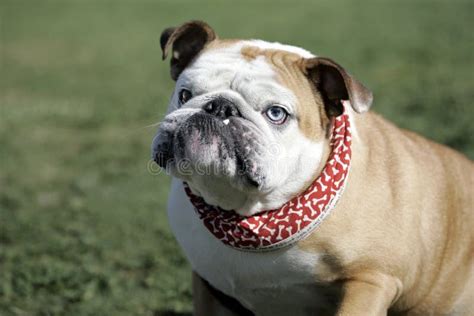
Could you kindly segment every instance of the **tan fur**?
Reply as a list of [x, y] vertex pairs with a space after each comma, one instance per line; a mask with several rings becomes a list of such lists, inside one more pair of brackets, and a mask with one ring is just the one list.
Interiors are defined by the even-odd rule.
[[[354, 115], [358, 135], [353, 142], [353, 160], [346, 190], [333, 213], [320, 228], [308, 238], [299, 243], [300, 247], [310, 252], [323, 251], [327, 257], [327, 269], [315, 271], [316, 281], [331, 282], [337, 280], [346, 282], [345, 288], [346, 296], [340, 311], [340, 315], [370, 315], [368, 303], [373, 299], [378, 303], [374, 305], [374, 315], [382, 313], [390, 307], [408, 315], [445, 314], [455, 312], [465, 315], [474, 314], [473, 273], [473, 211], [472, 200], [474, 176], [474, 164], [459, 153], [410, 132], [401, 130], [372, 112], [362, 115]], [[244, 57], [250, 60], [263, 55], [277, 72], [279, 82], [290, 89], [298, 99], [298, 121], [303, 134], [312, 140], [320, 140], [327, 135], [325, 131], [329, 121], [325, 114], [320, 95], [301, 70], [303, 60], [300, 56], [286, 51], [262, 49], [248, 45], [240, 51]], [[453, 311], [455, 304], [459, 309]]]
[[[473, 211], [472, 200], [474, 176], [474, 164], [459, 153], [407, 131], [401, 130], [372, 112], [361, 115], [353, 114], [357, 133], [353, 139], [353, 160], [346, 189], [336, 208], [320, 227], [308, 238], [299, 242], [298, 246], [309, 252], [324, 252], [326, 267], [315, 269], [315, 282], [344, 282], [345, 295], [338, 315], [384, 315], [388, 310], [405, 315], [442, 315], [449, 314], [474, 315], [473, 298]], [[277, 72], [279, 82], [291, 90], [299, 100], [297, 117], [301, 131], [307, 137], [315, 141], [328, 140], [327, 129], [329, 120], [325, 113], [321, 97], [313, 85], [302, 72], [302, 57], [292, 53], [278, 50], [265, 50], [251, 46], [245, 46], [240, 53], [249, 60], [263, 55]], [[212, 49], [235, 43], [216, 39], [205, 48]]]
[[294, 93], [298, 100], [298, 109], [297, 118], [300, 128], [305, 136], [313, 140], [318, 141], [325, 137], [326, 128], [329, 122], [327, 116], [323, 113], [324, 109], [322, 103], [321, 97], [315, 91], [314, 85], [311, 84], [301, 70], [303, 59], [298, 55], [290, 52], [279, 50], [263, 49], [253, 46], [244, 46], [240, 52], [246, 59], [250, 60], [263, 55], [272, 66], [278, 75], [277, 80]]
[[[457, 301], [473, 282], [472, 270], [473, 258], [472, 228], [473, 224], [472, 195], [474, 172], [473, 163], [454, 151], [409, 132], [402, 131], [375, 114], [369, 113], [361, 116], [357, 115], [355, 122], [359, 136], [353, 140], [353, 160], [346, 189], [337, 207], [321, 227], [307, 239], [300, 242], [300, 246], [309, 251], [324, 249], [343, 270], [337, 277], [342, 280], [352, 280], [365, 279], [360, 275], [379, 274], [393, 278], [392, 284], [385, 286], [397, 288], [399, 297], [394, 303], [394, 307], [414, 315], [425, 315], [433, 311], [437, 314], [449, 314]], [[464, 302], [459, 302], [465, 312], [461, 315], [468, 315], [467, 311], [474, 312], [472, 300], [465, 294]], [[317, 277], [325, 279], [325, 274]]]
[[[294, 93], [298, 101], [296, 117], [300, 128], [303, 134], [308, 138], [318, 142], [324, 139], [328, 134], [329, 120], [324, 111], [323, 102], [319, 94], [316, 93], [314, 85], [310, 83], [307, 77], [303, 74], [302, 69], [304, 60], [298, 55], [287, 51], [268, 49], [264, 49], [254, 46], [245, 46], [241, 49], [241, 53], [246, 60], [251, 60], [263, 55], [273, 68], [277, 74], [277, 81]], [[322, 160], [325, 161], [329, 154], [329, 146], [327, 145], [324, 149]], [[312, 181], [303, 184], [300, 191], [302, 192], [310, 185]], [[323, 165], [314, 172], [314, 178], [321, 172]]]
[[206, 52], [206, 51], [218, 49], [223, 49], [231, 46], [241, 41], [240, 39], [224, 39], [216, 38], [215, 40], [207, 44], [202, 53]]

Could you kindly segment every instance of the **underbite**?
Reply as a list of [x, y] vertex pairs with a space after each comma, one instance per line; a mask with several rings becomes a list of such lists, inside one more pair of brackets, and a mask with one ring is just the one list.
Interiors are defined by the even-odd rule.
[[259, 153], [263, 150], [257, 141], [258, 137], [253, 133], [251, 128], [247, 127], [242, 120], [231, 118], [222, 119], [200, 112], [192, 115], [181, 123], [177, 128], [172, 138], [174, 157], [177, 166], [179, 167], [182, 161], [186, 161], [192, 169], [201, 171], [205, 169], [206, 175], [212, 176], [238, 178], [249, 186], [257, 188], [261, 186], [264, 177], [261, 174], [261, 169], [258, 162]]

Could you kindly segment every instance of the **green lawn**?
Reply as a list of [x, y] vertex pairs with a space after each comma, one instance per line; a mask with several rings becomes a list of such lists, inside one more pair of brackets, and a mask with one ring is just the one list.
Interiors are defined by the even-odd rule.
[[340, 62], [375, 92], [374, 109], [398, 124], [453, 147], [474, 158], [473, 90], [474, 6], [472, 1], [261, 1], [188, 2], [184, 1], [0, 1], [0, 315], [186, 315], [191, 311], [190, 270], [168, 227], [165, 208], [169, 179], [148, 169], [149, 146], [156, 127], [148, 127], [162, 118], [173, 84], [169, 77], [167, 64], [160, 61], [159, 36], [163, 28], [196, 18], [207, 20], [222, 37], [260, 38], [303, 46], [320, 55], [329, 56]]

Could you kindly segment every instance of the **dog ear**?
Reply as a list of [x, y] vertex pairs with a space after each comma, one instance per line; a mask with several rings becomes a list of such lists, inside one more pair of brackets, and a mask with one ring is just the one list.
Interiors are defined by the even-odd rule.
[[190, 21], [176, 28], [168, 28], [163, 31], [160, 38], [160, 43], [162, 51], [162, 55], [163, 61], [167, 56], [171, 46], [172, 48], [172, 55], [170, 63], [171, 67], [170, 71], [172, 79], [176, 81], [180, 74], [185, 68], [198, 54], [207, 44], [217, 38], [216, 34], [210, 26], [204, 22], [200, 21]]
[[373, 96], [371, 91], [353, 77], [341, 66], [329, 58], [319, 57], [304, 59], [304, 72], [314, 83], [316, 87], [321, 94], [323, 99], [327, 114], [330, 116], [338, 116], [343, 112], [342, 100], [349, 100], [352, 107], [357, 113], [363, 113], [368, 111], [373, 101]]

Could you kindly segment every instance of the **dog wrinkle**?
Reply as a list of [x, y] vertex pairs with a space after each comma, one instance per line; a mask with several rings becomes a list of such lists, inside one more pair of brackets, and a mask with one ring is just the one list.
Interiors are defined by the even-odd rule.
[[241, 54], [245, 60], [250, 61], [262, 56], [270, 63], [277, 74], [277, 81], [282, 85], [294, 93], [298, 101], [297, 112], [297, 117], [300, 128], [303, 134], [311, 140], [319, 141], [328, 135], [322, 131], [327, 131], [330, 123], [329, 119], [324, 111], [323, 101], [320, 95], [314, 86], [304, 74], [302, 70], [302, 56], [290, 51], [275, 49], [263, 49], [259, 47], [247, 45], [241, 48]]

